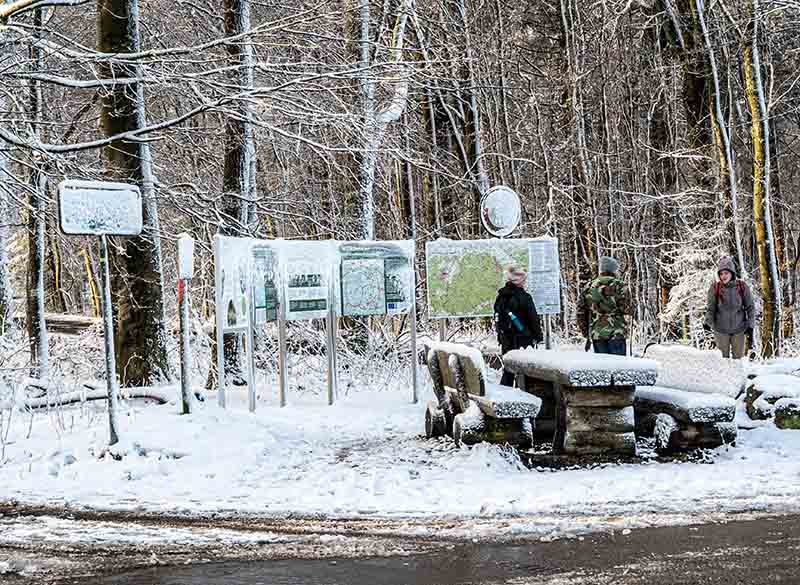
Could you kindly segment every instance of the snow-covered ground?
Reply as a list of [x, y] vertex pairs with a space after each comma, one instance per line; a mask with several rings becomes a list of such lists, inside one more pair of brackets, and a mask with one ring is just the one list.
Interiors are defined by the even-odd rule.
[[[23, 420], [20, 412], [5, 446], [6, 463], [0, 467], [0, 500], [112, 510], [180, 514], [314, 515], [419, 520], [459, 519], [460, 531], [479, 535], [571, 535], [597, 529], [691, 522], [735, 512], [800, 512], [800, 432], [777, 430], [771, 423], [740, 433], [737, 448], [721, 448], [713, 454], [714, 464], [672, 463], [609, 465], [598, 468], [551, 471], [527, 470], [510, 450], [490, 445], [455, 448], [450, 439], [426, 440], [422, 437], [424, 401], [412, 406], [407, 388], [393, 390], [351, 392], [330, 408], [322, 397], [309, 395], [285, 408], [263, 403], [255, 414], [247, 413], [245, 393], [232, 397], [228, 411], [217, 407], [212, 395], [196, 414], [180, 417], [176, 403], [162, 406], [128, 405], [121, 419], [126, 451], [122, 460], [102, 456], [107, 439], [107, 420], [103, 412], [72, 417], [68, 408]], [[406, 525], [416, 534], [442, 529], [414, 521]]]

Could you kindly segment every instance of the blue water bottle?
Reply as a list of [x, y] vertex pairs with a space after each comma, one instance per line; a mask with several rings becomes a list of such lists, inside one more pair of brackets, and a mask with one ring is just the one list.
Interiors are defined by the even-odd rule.
[[508, 314], [512, 322], [515, 327], [520, 333], [524, 333], [524, 326], [521, 322], [513, 313], [514, 312], [509, 311]]

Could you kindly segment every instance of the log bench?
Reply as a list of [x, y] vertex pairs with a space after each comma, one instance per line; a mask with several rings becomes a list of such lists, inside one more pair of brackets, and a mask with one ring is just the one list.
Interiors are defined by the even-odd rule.
[[736, 399], [720, 394], [696, 393], [672, 388], [656, 387], [637, 387], [634, 403], [637, 436], [655, 436], [657, 452], [671, 452], [699, 448], [715, 448], [725, 444], [735, 444], [737, 433], [735, 419]]
[[542, 399], [543, 405], [533, 427], [553, 439], [553, 453], [559, 455], [636, 455], [633, 400], [636, 386], [654, 385], [657, 375], [657, 364], [649, 360], [619, 356], [592, 354], [576, 351], [527, 350], [513, 350], [504, 356], [505, 368], [516, 375], [519, 388]]
[[541, 399], [513, 388], [487, 383], [485, 374], [486, 366], [480, 350], [459, 344], [441, 342], [429, 344], [426, 349], [427, 363], [437, 400], [426, 405], [425, 428], [427, 438], [450, 435], [458, 445], [485, 442], [502, 444], [506, 443], [525, 448], [532, 444], [533, 422], [541, 407]]

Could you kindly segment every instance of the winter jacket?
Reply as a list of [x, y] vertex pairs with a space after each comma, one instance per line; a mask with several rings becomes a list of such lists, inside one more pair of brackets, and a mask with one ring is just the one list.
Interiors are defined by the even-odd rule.
[[578, 324], [584, 337], [596, 340], [622, 339], [626, 338], [628, 330], [626, 316], [632, 314], [630, 296], [624, 282], [615, 275], [603, 274], [594, 280], [589, 287], [580, 297], [577, 310]]
[[719, 272], [726, 270], [732, 273], [733, 277], [726, 286], [719, 281], [712, 283], [708, 291], [705, 323], [716, 332], [727, 335], [736, 335], [754, 327], [755, 309], [752, 293], [748, 285], [743, 281], [738, 279], [734, 264], [729, 258], [723, 258], [719, 267]]
[[[508, 282], [503, 288], [499, 289], [497, 298], [495, 302], [494, 309], [497, 327], [498, 339], [504, 353], [514, 349], [519, 349], [541, 342], [543, 338], [538, 314], [532, 296], [522, 288]], [[511, 311], [523, 326], [523, 331], [519, 331], [511, 321], [508, 315]]]

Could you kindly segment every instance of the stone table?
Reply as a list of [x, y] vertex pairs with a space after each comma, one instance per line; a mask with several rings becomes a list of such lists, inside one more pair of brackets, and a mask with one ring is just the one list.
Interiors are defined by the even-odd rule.
[[534, 430], [537, 435], [553, 436], [553, 453], [575, 455], [600, 454], [634, 455], [636, 450], [634, 428], [634, 397], [636, 386], [654, 386], [658, 375], [658, 363], [646, 359], [581, 352], [525, 349], [512, 351], [504, 356], [505, 369], [516, 374], [518, 387], [541, 398], [543, 403]]

